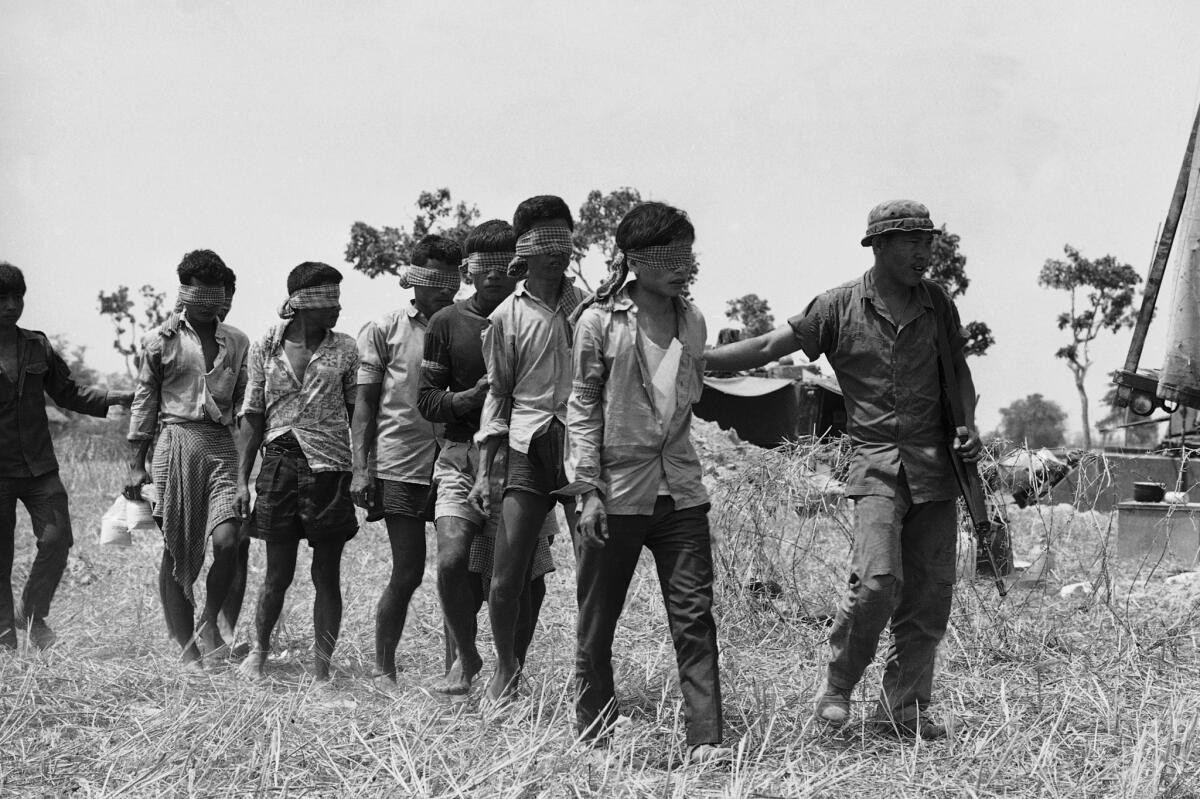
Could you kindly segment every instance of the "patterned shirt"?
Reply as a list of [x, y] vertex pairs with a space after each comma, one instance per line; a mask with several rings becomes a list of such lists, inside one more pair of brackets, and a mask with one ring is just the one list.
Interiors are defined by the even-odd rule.
[[143, 339], [143, 354], [131, 410], [128, 440], [153, 440], [160, 417], [163, 424], [202, 421], [231, 426], [243, 402], [247, 377], [246, 364], [250, 341], [242, 331], [224, 323], [217, 323], [215, 334], [218, 350], [211, 370], [206, 370], [203, 348], [199, 336], [183, 315], [174, 329], [154, 328]]
[[[844, 397], [847, 415], [847, 431], [855, 445], [847, 487], [849, 496], [895, 496], [899, 471], [903, 466], [914, 503], [951, 499], [959, 495], [946, 446], [950, 437], [942, 408], [937, 339], [938, 316], [932, 293], [945, 291], [927, 279], [913, 291], [916, 314], [898, 326], [875, 287], [872, 270], [860, 277], [815, 297], [803, 313], [788, 320], [798, 344], [811, 361], [824, 354], [834, 370]], [[961, 353], [964, 343], [958, 313], [949, 297], [942, 298], [949, 311], [950, 348]]]
[[298, 380], [283, 346], [283, 337], [289, 322], [282, 322], [273, 326], [261, 339], [254, 342], [249, 350], [247, 387], [242, 413], [265, 415], [265, 444], [290, 431], [296, 438], [312, 472], [351, 471], [350, 431], [347, 405], [354, 403], [359, 359], [354, 339], [343, 333], [330, 331], [312, 356], [305, 370], [303, 381]]
[[427, 485], [431, 483], [433, 465], [436, 455], [437, 431], [434, 424], [423, 417], [418, 410], [418, 394], [427, 320], [412, 303], [364, 326], [358, 337], [359, 364], [358, 384], [377, 384], [381, 386], [375, 443], [368, 455], [368, 467], [372, 475], [379, 478]]
[[575, 334], [573, 388], [569, 403], [568, 426], [576, 482], [589, 484], [602, 492], [607, 513], [625, 515], [651, 515], [663, 484], [679, 510], [708, 503], [700, 462], [691, 440], [692, 405], [702, 396], [706, 327], [704, 318], [694, 306], [682, 299], [675, 301], [681, 352], [678, 370], [674, 376], [675, 403], [666, 408], [652, 392], [652, 374], [643, 348], [644, 334], [638, 329], [637, 308], [625, 286], [610, 299], [590, 307], [580, 317]]
[[565, 424], [567, 404], [571, 391], [571, 333], [569, 316], [586, 294], [564, 278], [557, 307], [552, 308], [527, 290], [524, 282], [490, 314], [491, 324], [484, 333], [483, 349], [490, 385], [481, 416], [480, 433], [475, 437], [481, 442], [492, 436], [508, 436], [510, 448], [527, 454], [530, 442], [556, 418]]
[[479, 429], [481, 409], [473, 409], [461, 417], [455, 416], [452, 405], [452, 394], [472, 389], [486, 373], [481, 337], [490, 320], [479, 312], [476, 295], [439, 311], [431, 318], [426, 334], [418, 401], [419, 412], [428, 420], [446, 424], [443, 436], [447, 441], [468, 442]]

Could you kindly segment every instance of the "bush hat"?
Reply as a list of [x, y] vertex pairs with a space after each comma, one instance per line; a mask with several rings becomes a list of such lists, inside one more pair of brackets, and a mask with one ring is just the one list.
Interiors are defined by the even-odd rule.
[[924, 231], [940, 236], [941, 230], [934, 227], [928, 208], [921, 203], [911, 200], [893, 200], [880, 203], [869, 212], [867, 230], [861, 242], [862, 246], [869, 247], [876, 236], [893, 232]]

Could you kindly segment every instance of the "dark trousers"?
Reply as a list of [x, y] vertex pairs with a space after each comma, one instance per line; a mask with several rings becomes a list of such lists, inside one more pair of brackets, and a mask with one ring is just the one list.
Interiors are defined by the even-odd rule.
[[886, 656], [884, 675], [876, 715], [879, 720], [912, 722], [931, 705], [936, 648], [945, 634], [950, 614], [955, 572], [957, 516], [954, 500], [913, 503], [902, 470], [899, 490], [895, 497], [869, 496], [856, 498], [855, 533], [849, 589], [838, 609], [830, 638], [832, 657], [828, 667], [828, 683], [837, 689], [852, 690], [875, 655], [879, 638], [890, 619], [892, 640]]
[[15, 645], [14, 608], [11, 577], [13, 564], [17, 500], [21, 501], [29, 514], [37, 544], [37, 553], [30, 570], [22, 596], [22, 612], [26, 619], [44, 619], [66, 566], [69, 549], [73, 542], [67, 494], [56, 470], [50, 474], [26, 478], [0, 478], [0, 645]]
[[675, 650], [683, 699], [688, 746], [722, 741], [722, 718], [716, 628], [712, 613], [713, 571], [707, 505], [676, 511], [671, 497], [659, 497], [652, 515], [608, 515], [609, 539], [603, 549], [579, 548], [577, 564], [578, 622], [576, 668], [576, 724], [581, 738], [604, 737], [617, 717], [612, 664], [612, 646], [616, 628], [643, 545], [649, 549], [654, 556]]

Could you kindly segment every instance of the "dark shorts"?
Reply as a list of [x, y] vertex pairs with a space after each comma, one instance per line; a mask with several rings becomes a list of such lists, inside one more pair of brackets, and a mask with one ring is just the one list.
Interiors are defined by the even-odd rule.
[[376, 478], [376, 490], [377, 500], [374, 506], [382, 508], [382, 517], [398, 515], [430, 522], [434, 521], [435, 493], [431, 485]]
[[564, 464], [565, 450], [565, 426], [555, 418], [546, 430], [530, 442], [528, 453], [522, 453], [510, 447], [508, 451], [508, 461], [504, 493], [519, 491], [540, 495], [552, 503], [555, 499], [551, 493], [568, 485]]
[[307, 460], [293, 436], [286, 434], [266, 445], [261, 469], [256, 482], [257, 497], [253, 512], [252, 535], [270, 543], [288, 543], [306, 539], [311, 546], [328, 543], [348, 541], [356, 534], [358, 527], [354, 506], [349, 495], [350, 473], [338, 471], [312, 472]]

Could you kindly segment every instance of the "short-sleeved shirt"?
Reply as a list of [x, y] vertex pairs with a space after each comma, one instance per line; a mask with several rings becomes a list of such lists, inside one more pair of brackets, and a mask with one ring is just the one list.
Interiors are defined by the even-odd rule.
[[566, 424], [567, 402], [571, 392], [572, 333], [569, 318], [585, 294], [565, 278], [556, 307], [551, 307], [528, 291], [524, 282], [491, 313], [491, 325], [484, 331], [483, 350], [490, 386], [481, 416], [479, 439], [507, 435], [509, 447], [526, 454], [531, 440], [546, 429], [555, 418]]
[[847, 411], [847, 431], [855, 445], [846, 492], [851, 496], [895, 496], [899, 471], [902, 465], [914, 502], [954, 499], [958, 492], [948, 452], [949, 430], [943, 410], [937, 343], [938, 306], [946, 309], [951, 351], [960, 354], [965, 343], [957, 310], [942, 288], [927, 279], [913, 290], [916, 315], [898, 327], [876, 289], [872, 270], [861, 277], [817, 296], [802, 313], [788, 320], [798, 344], [810, 360], [825, 354], [838, 379]]
[[436, 452], [437, 427], [421, 415], [418, 408], [418, 397], [421, 365], [428, 321], [413, 303], [366, 325], [358, 336], [359, 365], [358, 384], [377, 384], [381, 386], [375, 443], [368, 455], [368, 466], [372, 476], [389, 480], [430, 485]]
[[249, 340], [244, 332], [224, 323], [217, 323], [215, 333], [218, 350], [211, 369], [207, 369], [200, 337], [184, 316], [180, 316], [177, 324], [153, 329], [143, 339], [143, 353], [131, 411], [128, 439], [132, 441], [154, 439], [159, 423], [210, 422], [231, 427], [244, 401]]
[[481, 337], [484, 330], [490, 323], [487, 317], [479, 312], [476, 295], [436, 312], [430, 320], [426, 335], [418, 402], [420, 411], [427, 420], [445, 424], [443, 436], [447, 441], [468, 442], [479, 429], [481, 409], [476, 408], [459, 417], [453, 411], [452, 394], [471, 389], [486, 372]]
[[329, 331], [306, 367], [302, 381], [298, 380], [282, 344], [288, 321], [271, 326], [264, 336], [251, 345], [248, 360], [248, 380], [242, 414], [262, 414], [265, 418], [264, 445], [290, 431], [298, 442], [312, 472], [351, 471], [350, 431], [346, 405], [354, 402], [359, 364], [358, 353], [354, 339], [343, 333]]

